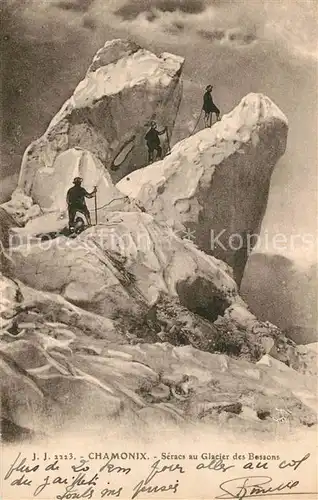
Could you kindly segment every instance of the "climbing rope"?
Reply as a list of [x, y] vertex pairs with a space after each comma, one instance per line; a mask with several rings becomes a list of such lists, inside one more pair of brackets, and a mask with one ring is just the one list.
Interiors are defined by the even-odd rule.
[[[121, 200], [125, 200], [123, 201], [126, 202], [134, 201], [137, 207], [141, 209], [141, 211], [145, 211], [143, 206], [138, 202], [134, 199], [130, 199], [129, 196], [121, 196], [123, 197], [115, 198], [114, 198], [109, 202], [99, 207], [89, 210], [90, 213], [95, 212], [104, 208], [108, 206], [115, 201]], [[119, 219], [121, 220], [112, 221], [107, 225], [112, 224], [116, 225], [118, 223], [123, 222], [123, 219]], [[97, 225], [99, 224], [94, 224]]]
[[188, 137], [191, 137], [193, 135], [197, 128], [201, 118], [203, 109], [202, 108], [198, 119], [193, 130], [189, 135]]
[[[121, 200], [125, 200], [125, 202], [129, 201], [130, 200], [128, 196], [124, 196], [119, 198], [114, 198], [109, 202], [101, 206], [96, 208], [96, 210], [100, 210], [108, 206], [115, 201]], [[92, 212], [95, 212], [95, 208], [88, 211], [91, 213]]]

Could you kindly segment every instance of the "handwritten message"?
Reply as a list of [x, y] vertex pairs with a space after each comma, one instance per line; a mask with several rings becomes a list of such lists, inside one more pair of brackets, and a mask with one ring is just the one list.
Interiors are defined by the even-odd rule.
[[243, 500], [245, 498], [272, 496], [276, 498], [287, 495], [302, 496], [315, 493], [305, 490], [302, 484], [302, 471], [313, 457], [308, 453], [286, 458], [275, 455], [258, 455], [253, 453], [231, 454], [216, 453], [184, 454], [163, 453], [155, 457], [143, 452], [89, 452], [85, 455], [78, 456], [72, 452], [62, 454], [49, 452], [25, 454], [18, 451], [3, 472], [2, 483], [6, 492], [6, 498], [29, 498], [66, 500], [116, 498], [130, 499], [161, 498], [187, 498], [187, 478], [191, 478], [198, 486], [196, 491], [200, 492], [200, 483], [211, 496], [206, 498]]

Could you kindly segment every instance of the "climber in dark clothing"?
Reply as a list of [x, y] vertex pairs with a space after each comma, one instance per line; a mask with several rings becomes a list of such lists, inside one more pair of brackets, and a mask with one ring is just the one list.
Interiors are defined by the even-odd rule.
[[79, 177], [75, 177], [73, 181], [74, 186], [68, 190], [67, 195], [67, 199], [69, 218], [69, 227], [70, 229], [74, 228], [75, 218], [76, 212], [78, 211], [84, 214], [86, 218], [89, 225], [91, 225], [90, 213], [86, 205], [85, 198], [93, 198], [96, 192], [96, 186], [91, 193], [88, 193], [81, 185], [83, 179]]
[[202, 108], [205, 113], [204, 119], [205, 121], [205, 126], [207, 127], [211, 127], [212, 123], [212, 114], [215, 113], [218, 121], [220, 120], [220, 111], [216, 105], [214, 103], [212, 97], [212, 92], [213, 86], [209, 84], [206, 88], [206, 91], [203, 98], [203, 108]]
[[160, 133], [157, 129], [157, 125], [156, 122], [152, 121], [150, 130], [146, 133], [145, 139], [147, 143], [148, 151], [148, 162], [152, 164], [154, 157], [154, 151], [158, 152], [157, 153], [157, 157], [162, 160], [162, 149], [159, 136], [164, 134], [166, 131], [166, 126]]

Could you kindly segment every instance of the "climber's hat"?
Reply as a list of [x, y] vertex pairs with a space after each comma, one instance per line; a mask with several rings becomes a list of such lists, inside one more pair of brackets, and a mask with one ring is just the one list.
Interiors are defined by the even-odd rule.
[[150, 124], [152, 127], [156, 127], [157, 125], [156, 121], [152, 120], [150, 123]]
[[74, 184], [79, 184], [84, 180], [80, 177], [75, 177], [73, 181]]
[[211, 84], [206, 87], [206, 91], [211, 90], [212, 90], [213, 86]]

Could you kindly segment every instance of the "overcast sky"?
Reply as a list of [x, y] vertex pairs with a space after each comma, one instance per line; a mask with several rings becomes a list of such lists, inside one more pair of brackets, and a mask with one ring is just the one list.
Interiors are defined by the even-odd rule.
[[[156, 52], [169, 51], [186, 56], [184, 95], [174, 139], [184, 135], [201, 106], [201, 94], [207, 83], [212, 82], [215, 87], [215, 100], [223, 113], [229, 111], [248, 91], [263, 92], [273, 99], [288, 117], [290, 125], [287, 153], [277, 166], [273, 178], [267, 213], [263, 225], [263, 232], [282, 233], [288, 235], [309, 233], [316, 237], [317, 184], [317, 0], [71, 0], [2, 0], [1, 72], [4, 76], [1, 92], [3, 105], [1, 175], [8, 176], [18, 171], [23, 151], [30, 141], [43, 133], [52, 117], [82, 78], [95, 52], [108, 39], [128, 36]], [[301, 261], [304, 257], [304, 244], [295, 249], [286, 249], [286, 253], [294, 253]], [[315, 251], [313, 246], [308, 254], [312, 257]]]

